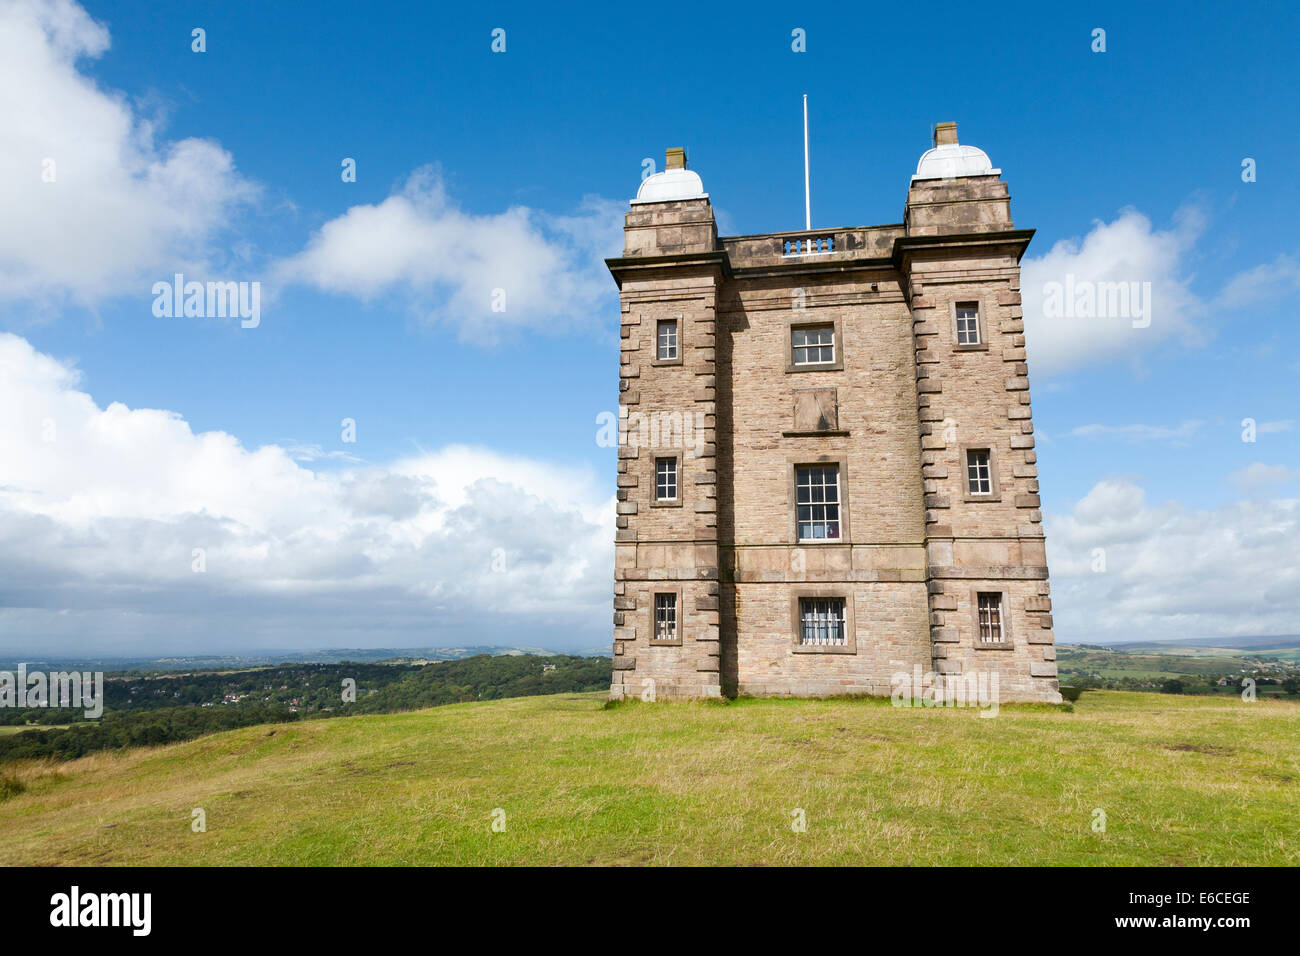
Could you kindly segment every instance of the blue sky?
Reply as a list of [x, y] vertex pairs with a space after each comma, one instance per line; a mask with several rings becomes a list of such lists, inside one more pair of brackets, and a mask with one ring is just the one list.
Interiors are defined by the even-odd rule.
[[[0, 295], [0, 329], [80, 375], [72, 384], [47, 369], [26, 400], [48, 388], [87, 392], [96, 405], [173, 411], [193, 434], [224, 432], [246, 453], [274, 445], [313, 476], [356, 473], [432, 482], [442, 489], [439, 526], [494, 479], [526, 489], [564, 539], [586, 538], [613, 493], [613, 451], [595, 444], [595, 415], [615, 405], [617, 294], [599, 259], [619, 250], [618, 221], [649, 157], [683, 144], [728, 233], [762, 233], [802, 227], [801, 93], [810, 95], [813, 225], [900, 222], [909, 177], [936, 121], [957, 120], [961, 141], [983, 147], [1009, 183], [1016, 226], [1034, 228], [1025, 286], [1069, 269], [1154, 282], [1154, 322], [1101, 345], [1079, 330], [1030, 331], [1030, 369], [1059, 617], [1097, 627], [1091, 601], [1127, 602], [1102, 629], [1197, 635], [1282, 631], [1300, 599], [1293, 545], [1300, 476], [1294, 316], [1299, 287], [1296, 11], [1285, 6], [969, 5], [905, 8], [698, 5], [669, 16], [653, 6], [556, 11], [537, 6], [183, 4], [13, 2], [4, 12], [27, 51], [4, 68], [11, 175], [5, 176], [22, 212], [1, 223], [0, 278], [25, 277]], [[298, 643], [290, 595], [342, 581], [353, 554], [336, 540], [335, 571], [252, 595], [228, 581], [201, 591], [225, 611], [211, 628], [184, 611], [192, 581], [105, 558], [79, 565], [69, 533], [94, 528], [111, 552], [131, 554], [163, 524], [246, 519], [264, 551], [293, 545], [293, 529], [274, 529], [270, 507], [244, 519], [198, 495], [158, 512], [79, 486], [58, 500], [9, 502], [69, 527], [38, 529], [50, 551], [28, 583], [0, 594], [0, 646], [105, 649], [236, 641]], [[545, 535], [520, 548], [519, 601], [503, 609], [445, 575], [468, 557], [447, 541], [432, 566], [413, 560], [388, 616], [355, 614], [322, 644], [493, 643], [447, 636], [485, 618], [502, 642], [587, 647], [603, 643], [609, 578], [600, 548], [550, 553]], [[150, 287], [183, 263], [211, 277], [264, 282], [261, 324], [154, 317]], [[1108, 547], [1130, 574], [1071, 575], [1094, 547]], [[502, 316], [478, 309], [482, 284], [524, 288]], [[1191, 550], [1196, 569], [1179, 578], [1138, 570]], [[27, 171], [46, 155], [59, 160], [60, 181], [39, 185]], [[117, 188], [139, 221], [121, 229], [106, 198]], [[228, 608], [231, 601], [265, 605], [250, 632]], [[397, 270], [355, 254], [358, 242], [372, 257], [396, 248]], [[131, 546], [114, 544], [112, 520], [132, 523]], [[1244, 417], [1263, 425], [1254, 443], [1240, 440]], [[585, 496], [566, 520], [565, 482]], [[7, 476], [9, 489], [40, 473], [35, 465]], [[343, 158], [356, 159], [357, 182], [340, 181]], [[357, 442], [341, 442], [341, 419], [355, 419]], [[191, 52], [192, 28], [206, 30], [206, 53]], [[541, 583], [568, 567], [568, 591]], [[273, 468], [289, 489], [312, 479]], [[807, 52], [791, 51], [793, 29], [806, 30]], [[448, 477], [449, 447], [470, 446]], [[372, 562], [379, 546], [369, 537], [354, 546]], [[490, 51], [496, 27], [506, 30], [506, 52]], [[1092, 52], [1094, 28], [1105, 29], [1106, 52]], [[1215, 572], [1225, 564], [1248, 576], [1238, 583]], [[1242, 182], [1245, 158], [1256, 161], [1257, 181]], [[22, 537], [4, 537], [21, 565]]]

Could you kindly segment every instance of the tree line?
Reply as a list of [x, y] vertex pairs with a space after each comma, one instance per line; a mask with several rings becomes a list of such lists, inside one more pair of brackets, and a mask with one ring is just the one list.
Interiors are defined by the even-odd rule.
[[355, 663], [287, 665], [232, 672], [204, 672], [156, 677], [105, 677], [105, 712], [100, 720], [87, 720], [81, 710], [50, 709], [0, 710], [0, 724], [33, 724], [32, 730], [0, 735], [0, 762], [32, 758], [73, 759], [95, 751], [166, 744], [251, 725], [313, 718], [399, 712], [462, 702], [608, 689], [613, 665], [609, 658], [568, 656], [484, 656], [423, 664], [359, 664]]

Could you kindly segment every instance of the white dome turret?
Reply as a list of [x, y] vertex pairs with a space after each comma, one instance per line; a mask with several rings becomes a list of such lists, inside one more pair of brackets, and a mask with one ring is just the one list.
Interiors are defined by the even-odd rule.
[[648, 176], [641, 184], [633, 203], [643, 203], [673, 201], [708, 198], [708, 194], [704, 192], [701, 178], [698, 174], [686, 168], [685, 149], [674, 148], [666, 150], [666, 167], [664, 171]]
[[1000, 175], [1002, 170], [993, 168], [990, 158], [984, 151], [974, 146], [962, 145], [957, 142], [956, 124], [950, 122], [937, 124], [934, 131], [935, 146], [923, 153], [918, 163], [916, 173], [911, 177], [912, 181], [930, 179], [946, 179], [969, 176]]

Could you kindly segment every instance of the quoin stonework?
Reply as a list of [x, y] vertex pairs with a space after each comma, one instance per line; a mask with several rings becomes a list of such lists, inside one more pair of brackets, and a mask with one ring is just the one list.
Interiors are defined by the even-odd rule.
[[983, 150], [958, 143], [955, 123], [940, 123], [912, 178], [901, 224], [719, 238], [710, 199], [681, 149], [668, 150], [666, 170], [644, 179], [626, 217], [624, 255], [606, 262], [621, 291], [620, 421], [678, 415], [697, 424], [689, 449], [670, 440], [623, 442], [619, 445], [612, 696], [667, 698], [760, 695], [891, 694], [891, 676], [920, 668], [943, 675], [997, 674], [1002, 700], [1060, 701], [1026, 359], [1019, 264], [1034, 231], [1013, 228], [1007, 187]]

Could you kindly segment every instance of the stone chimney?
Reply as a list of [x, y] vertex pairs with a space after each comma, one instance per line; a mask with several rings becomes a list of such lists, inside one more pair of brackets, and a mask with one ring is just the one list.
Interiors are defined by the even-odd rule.
[[933, 135], [933, 142], [936, 147], [950, 144], [954, 145], [958, 143], [957, 134], [957, 124], [951, 121], [938, 123], [934, 128]]
[[684, 148], [667, 148], [666, 155], [665, 168], [669, 170], [674, 169], [686, 169], [686, 154]]

